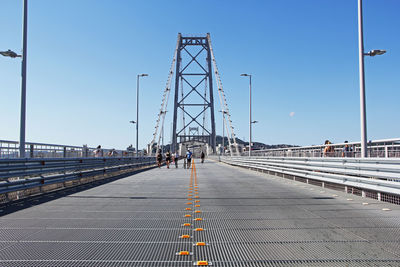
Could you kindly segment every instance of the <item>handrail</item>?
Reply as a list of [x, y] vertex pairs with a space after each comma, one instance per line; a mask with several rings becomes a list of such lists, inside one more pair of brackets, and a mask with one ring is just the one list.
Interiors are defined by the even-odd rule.
[[[360, 142], [349, 142], [347, 143], [340, 143], [325, 145], [301, 146], [303, 147], [295, 146], [291, 147], [274, 149], [256, 150], [251, 151], [253, 156], [263, 156], [286, 157], [342, 157], [343, 149], [347, 144], [349, 147], [349, 151], [345, 152], [347, 157], [360, 157], [361, 153], [361, 146]], [[387, 158], [391, 157], [396, 158], [400, 158], [400, 138], [394, 138], [388, 139], [374, 140], [367, 143], [368, 157], [380, 157]], [[327, 153], [323, 152], [328, 145], [334, 150]], [[245, 152], [241, 155], [245, 156]]]
[[[85, 145], [81, 146], [74, 146], [68, 145], [52, 144], [32, 142], [26, 142], [25, 147], [25, 152], [26, 157], [31, 158], [58, 158], [95, 157], [94, 151], [98, 148], [90, 147]], [[0, 140], [0, 158], [18, 158], [19, 152], [19, 142], [15, 141], [4, 140]], [[130, 157], [134, 156], [134, 151], [132, 150], [101, 149], [101, 155], [108, 156], [109, 152], [113, 152], [111, 156], [115, 157], [115, 153], [120, 157]]]

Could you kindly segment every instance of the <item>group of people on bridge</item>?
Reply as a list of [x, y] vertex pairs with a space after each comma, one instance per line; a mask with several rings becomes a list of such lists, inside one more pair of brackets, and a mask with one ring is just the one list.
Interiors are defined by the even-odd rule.
[[[348, 141], [344, 141], [345, 145], [340, 149], [335, 151], [335, 148], [332, 143], [328, 140], [326, 140], [325, 143], [325, 147], [323, 152], [323, 156], [326, 157], [333, 157], [337, 156], [346, 157], [354, 157], [353, 151], [353, 147], [351, 146], [349, 146]], [[340, 152], [339, 155], [335, 152], [339, 151]]]
[[[185, 156], [180, 156], [178, 152], [179, 151], [177, 151], [171, 155], [170, 151], [169, 150], [164, 154], [166, 164], [168, 169], [169, 169], [169, 164], [174, 163], [176, 168], [178, 168], [178, 163], [179, 159], [183, 158], [184, 162], [183, 166], [186, 170], [186, 168], [190, 168], [193, 156], [193, 153], [189, 150], [187, 151]], [[163, 158], [163, 154], [161, 150], [159, 150], [156, 157], [158, 166], [160, 169], [162, 164]], [[203, 163], [205, 158], [205, 154], [202, 150], [201, 155], [201, 162]]]

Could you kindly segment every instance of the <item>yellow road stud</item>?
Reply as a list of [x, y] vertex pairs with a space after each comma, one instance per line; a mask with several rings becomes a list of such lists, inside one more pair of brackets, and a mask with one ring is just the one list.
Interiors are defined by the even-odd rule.
[[204, 229], [202, 228], [196, 228], [195, 231], [204, 231]]
[[198, 221], [202, 221], [204, 219], [200, 218], [196, 218], [193, 220]]
[[206, 246], [206, 243], [204, 242], [198, 242], [197, 241], [196, 246]]
[[185, 203], [188, 205], [192, 205], [194, 203], [190, 202]]
[[189, 197], [194, 196], [192, 194], [188, 194]]
[[187, 208], [184, 210], [193, 210], [191, 208]]
[[199, 198], [199, 196], [195, 196], [195, 198]]
[[198, 203], [200, 202], [200, 200], [196, 200], [193, 202]]
[[178, 255], [190, 255], [190, 252], [188, 251], [181, 251], [176, 254]]
[[180, 238], [185, 239], [190, 238], [190, 235], [184, 235], [180, 236]]
[[189, 214], [185, 214], [185, 217], [191, 217], [193, 215]]
[[195, 205], [195, 207], [200, 207], [200, 205]]
[[191, 226], [191, 224], [189, 223], [184, 223], [183, 226]]
[[200, 266], [208, 266], [209, 265], [208, 261], [197, 261], [197, 265]]
[[200, 210], [196, 210], [195, 213], [201, 213], [201, 211]]

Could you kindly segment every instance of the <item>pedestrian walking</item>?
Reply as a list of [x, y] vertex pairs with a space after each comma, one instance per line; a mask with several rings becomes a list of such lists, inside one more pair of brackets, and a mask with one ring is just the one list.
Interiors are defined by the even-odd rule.
[[114, 149], [112, 149], [108, 152], [108, 156], [110, 157], [113, 157], [118, 155], [117, 151], [113, 148]]
[[342, 157], [352, 157], [352, 146], [351, 148], [348, 144], [348, 141], [344, 141], [345, 145], [342, 150]]
[[205, 155], [205, 154], [202, 150], [201, 155], [201, 163], [204, 163]]
[[162, 157], [161, 150], [159, 150], [156, 159], [157, 157], [157, 162], [159, 169], [161, 167], [162, 161]]
[[191, 164], [192, 156], [192, 152], [189, 150], [188, 150], [186, 155], [187, 163], [187, 168], [190, 168]]
[[102, 157], [103, 152], [101, 148], [101, 145], [96, 146], [98, 147], [93, 151], [95, 157]]
[[168, 150], [166, 154], [166, 163], [168, 170], [169, 168], [169, 167], [171, 160], [171, 154], [169, 150]]
[[325, 146], [324, 151], [323, 153], [324, 157], [329, 157], [334, 156], [334, 147], [333, 147], [331, 142], [328, 140], [325, 141]]

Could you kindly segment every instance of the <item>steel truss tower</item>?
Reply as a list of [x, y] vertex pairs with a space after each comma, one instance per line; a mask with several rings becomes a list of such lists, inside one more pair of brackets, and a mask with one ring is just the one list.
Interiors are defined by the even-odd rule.
[[[214, 72], [218, 93], [229, 145], [228, 149], [231, 155], [238, 155], [239, 152], [225, 93], [217, 66], [209, 34], [204, 37], [183, 37], [179, 34], [163, 97], [152, 140], [148, 146], [148, 153], [152, 154], [160, 149], [160, 143], [162, 134], [159, 129], [164, 129], [165, 117], [167, 113], [168, 102], [175, 68], [176, 68], [172, 138], [172, 151], [179, 149], [178, 143], [182, 143], [196, 141], [209, 144], [215, 154], [216, 150], [216, 138], [214, 109], [213, 86], [212, 73]], [[181, 115], [178, 121], [178, 114]], [[201, 93], [202, 88], [204, 94]], [[157, 144], [155, 148], [153, 144]]]
[[[172, 147], [172, 151], [178, 150], [178, 143], [182, 143], [196, 141], [209, 144], [215, 153], [216, 151], [216, 139], [214, 108], [211, 49], [209, 41], [209, 35], [202, 37], [184, 37], [179, 33], [178, 38], [177, 56], [175, 78], [174, 111], [173, 118]], [[205, 123], [205, 114], [209, 112], [210, 118], [210, 129]], [[181, 125], [178, 122], [178, 113], [182, 113], [183, 119]], [[202, 131], [197, 131], [195, 135], [191, 130], [194, 127], [199, 127]], [[184, 87], [187, 88], [185, 92]]]

